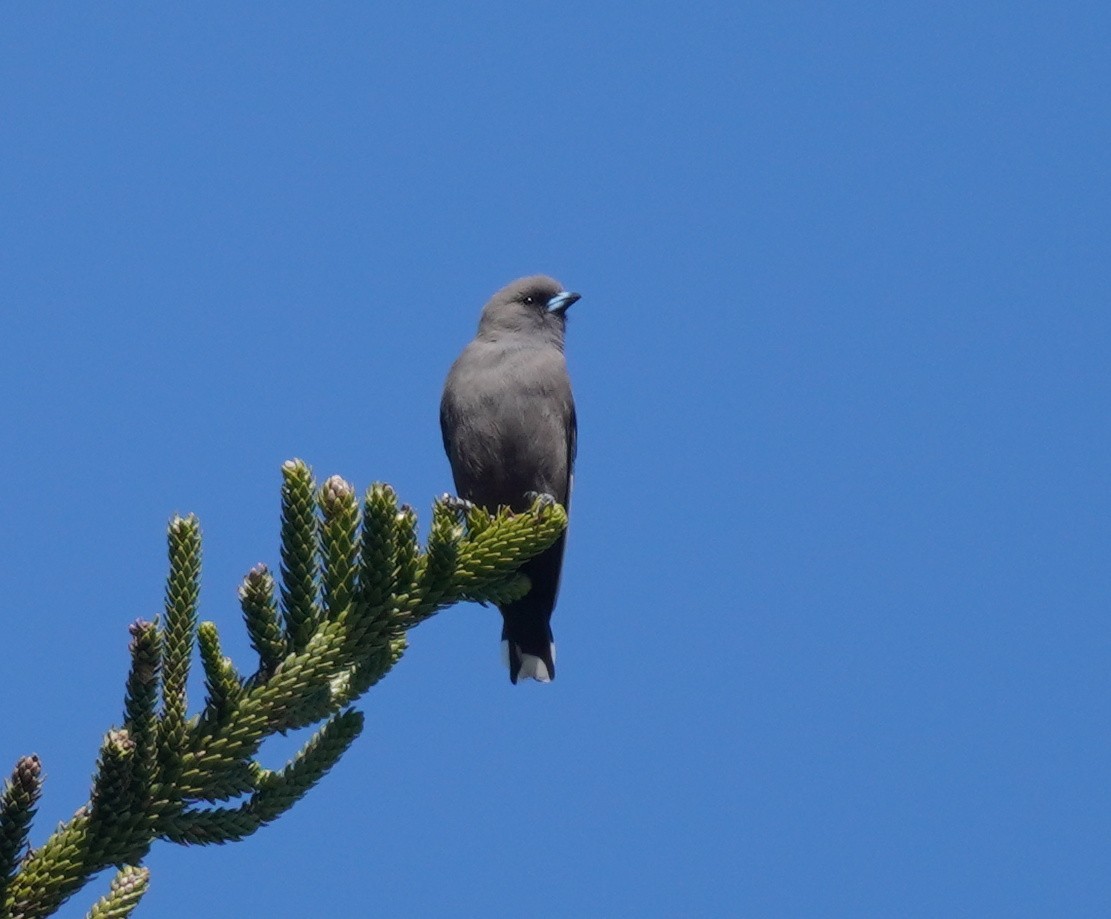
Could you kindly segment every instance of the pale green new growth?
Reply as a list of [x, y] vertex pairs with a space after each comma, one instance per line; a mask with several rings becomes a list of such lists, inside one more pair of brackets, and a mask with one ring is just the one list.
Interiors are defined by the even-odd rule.
[[[347, 707], [388, 672], [406, 651], [406, 631], [462, 598], [492, 603], [524, 596], [529, 581], [516, 572], [522, 563], [554, 543], [567, 525], [564, 509], [538, 501], [526, 514], [490, 514], [443, 499], [436, 502], [426, 551], [419, 550], [415, 514], [385, 485], [372, 485], [360, 504], [350, 483], [333, 476], [319, 490], [306, 463], [292, 460], [283, 465], [280, 583], [260, 564], [249, 571], [238, 592], [250, 643], [258, 655], [257, 670], [243, 677], [223, 652], [215, 623], [198, 623], [201, 536], [196, 517], [174, 517], [169, 526], [169, 562], [164, 611], [158, 621], [133, 623], [122, 726], [109, 730], [101, 746], [90, 799], [38, 849], [28, 849], [28, 834], [41, 788], [41, 767], [36, 757], [21, 758], [0, 795], [0, 919], [47, 917], [105, 867], [120, 867], [109, 891], [89, 912], [90, 919], [128, 917], [147, 888], [150, 873], [140, 864], [155, 839], [197, 844], [239, 841], [287, 811], [337, 762], [361, 731], [363, 716]], [[280, 770], [265, 769], [255, 758], [263, 741], [274, 733], [322, 724], [303, 748]], [[200, 712], [189, 718], [185, 687], [195, 649], [204, 668], [206, 699]]]
[[96, 903], [87, 915], [87, 919], [127, 919], [145, 892], [149, 882], [149, 869], [143, 867], [125, 866], [117, 874], [111, 883], [109, 892]]

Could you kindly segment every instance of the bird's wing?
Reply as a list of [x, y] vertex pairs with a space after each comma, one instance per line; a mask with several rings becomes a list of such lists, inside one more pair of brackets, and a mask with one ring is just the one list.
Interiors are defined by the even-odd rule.
[[455, 461], [453, 433], [457, 433], [463, 411], [460, 404], [461, 392], [460, 377], [464, 378], [463, 383], [465, 384], [469, 365], [472, 361], [470, 355], [472, 345], [468, 346], [452, 366], [447, 377], [440, 404], [440, 422], [442, 438], [445, 451], [454, 468]]
[[568, 422], [567, 451], [567, 477], [564, 506], [565, 511], [569, 512], [574, 478], [574, 465], [577, 453], [577, 418], [574, 403], [571, 401]]
[[450, 460], [452, 457], [452, 449], [451, 440], [449, 436], [450, 423], [449, 414], [451, 410], [448, 397], [446, 390], [440, 404], [440, 422], [442, 438], [445, 452]]

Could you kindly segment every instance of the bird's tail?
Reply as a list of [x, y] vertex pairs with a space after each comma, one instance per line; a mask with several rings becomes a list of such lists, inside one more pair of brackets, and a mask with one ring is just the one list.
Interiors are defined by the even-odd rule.
[[544, 683], [551, 682], [555, 675], [555, 650], [550, 622], [557, 595], [564, 540], [562, 535], [556, 543], [523, 565], [520, 570], [529, 578], [531, 585], [529, 592], [522, 599], [499, 606], [503, 618], [502, 641], [512, 683], [516, 684], [520, 678], [530, 678]]
[[515, 628], [510, 617], [506, 617], [502, 632], [502, 644], [503, 658], [508, 665], [511, 682], [515, 684], [522, 678], [536, 680], [544, 683], [551, 682], [555, 675], [555, 648], [550, 629], [546, 629], [546, 636], [529, 634], [534, 630]]

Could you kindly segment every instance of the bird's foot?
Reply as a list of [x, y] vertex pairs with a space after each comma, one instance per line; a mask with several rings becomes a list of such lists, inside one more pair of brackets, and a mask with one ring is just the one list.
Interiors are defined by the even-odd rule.
[[539, 503], [540, 508], [549, 508], [557, 504], [554, 496], [542, 492], [530, 491], [525, 493], [525, 498], [529, 501], [530, 505]]
[[461, 515], [467, 515], [471, 512], [476, 509], [476, 505], [472, 502], [466, 499], [446, 493], [441, 496], [440, 501], [448, 510]]

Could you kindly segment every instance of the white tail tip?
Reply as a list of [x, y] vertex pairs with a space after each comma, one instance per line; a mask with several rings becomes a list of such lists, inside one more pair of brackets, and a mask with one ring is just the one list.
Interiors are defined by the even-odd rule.
[[[521, 652], [518, 646], [518, 652], [521, 659], [521, 665], [518, 675], [518, 679], [524, 678], [531, 679], [544, 683], [551, 683], [551, 676], [544, 660], [534, 655]], [[509, 644], [507, 640], [501, 642], [503, 663], [509, 667]], [[553, 664], [555, 660], [555, 647], [554, 642], [550, 647]]]

